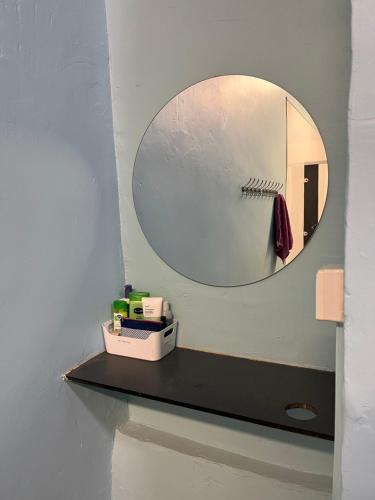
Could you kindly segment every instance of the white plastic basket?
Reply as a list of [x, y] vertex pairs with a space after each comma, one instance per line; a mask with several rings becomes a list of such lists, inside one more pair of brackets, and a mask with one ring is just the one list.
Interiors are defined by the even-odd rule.
[[102, 326], [106, 350], [108, 353], [113, 354], [152, 361], [156, 361], [161, 359], [175, 348], [176, 342], [177, 320], [174, 320], [174, 322], [163, 330], [157, 332], [146, 330], [139, 330], [126, 328], [122, 328], [121, 335], [116, 335], [109, 330], [112, 325], [112, 321], [105, 322]]

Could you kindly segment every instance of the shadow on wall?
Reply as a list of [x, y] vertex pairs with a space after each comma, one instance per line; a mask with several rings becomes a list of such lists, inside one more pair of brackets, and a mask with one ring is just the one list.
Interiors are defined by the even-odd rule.
[[[70, 405], [75, 406], [72, 410], [72, 416], [82, 412], [87, 412], [94, 417], [100, 427], [105, 429], [108, 434], [113, 438], [115, 431], [121, 427], [129, 418], [127, 400], [125, 396], [103, 388], [97, 388], [93, 389], [83, 384], [66, 382], [64, 392], [69, 400]], [[77, 431], [81, 441], [81, 445], [83, 445], [82, 439], [84, 432], [84, 426], [80, 426], [77, 420]], [[77, 407], [81, 407], [79, 411]]]
[[[131, 396], [133, 397], [127, 398], [131, 404], [129, 418], [139, 423], [155, 427], [163, 426], [163, 420], [169, 427], [168, 432], [179, 434], [190, 439], [192, 435], [191, 428], [187, 430], [186, 435], [184, 435], [183, 423], [189, 421], [190, 425], [194, 425], [194, 423], [203, 424], [206, 428], [209, 436], [210, 428], [214, 426], [218, 427], [224, 430], [230, 430], [240, 434], [250, 434], [254, 439], [261, 438], [287, 444], [294, 446], [299, 446], [313, 450], [332, 452], [333, 448], [332, 442], [306, 436], [237, 420], [164, 403], [162, 404], [154, 401]], [[121, 433], [127, 423], [126, 419], [119, 425], [118, 429]], [[205, 444], [219, 445], [209, 438]], [[174, 425], [178, 425], [178, 431], [175, 429]], [[142, 420], [145, 416], [147, 420]], [[199, 433], [197, 437], [199, 440]]]

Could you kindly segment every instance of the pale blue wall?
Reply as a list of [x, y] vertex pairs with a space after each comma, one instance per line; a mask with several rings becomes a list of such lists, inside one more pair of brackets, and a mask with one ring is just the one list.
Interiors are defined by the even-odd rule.
[[[318, 269], [329, 264], [343, 264], [345, 195], [347, 156], [347, 108], [350, 66], [350, 0], [314, 1], [234, 0], [230, 2], [223, 0], [136, 0], [107, 0], [114, 124], [119, 174], [120, 207], [126, 278], [140, 289], [147, 289], [170, 300], [180, 321], [179, 344], [196, 348], [332, 369], [335, 355], [335, 325], [315, 321], [315, 274]], [[302, 254], [284, 270], [271, 278], [253, 285], [233, 289], [205, 286], [186, 279], [164, 264], [149, 246], [137, 221], [132, 198], [131, 181], [134, 161], [141, 138], [153, 117], [176, 93], [199, 81], [222, 74], [245, 74], [266, 79], [284, 88], [300, 101], [316, 122], [326, 146], [330, 171], [330, 186], [325, 214], [314, 237]], [[132, 419], [195, 440], [205, 435], [206, 443], [281, 465], [288, 456], [288, 465], [300, 470], [330, 474], [332, 465], [332, 443], [281, 432], [272, 432], [259, 426], [245, 425], [228, 420], [203, 417], [196, 412], [179, 412], [161, 404], [149, 405], [143, 401], [135, 400], [129, 409]], [[128, 452], [125, 446], [121, 451], [125, 456]], [[122, 460], [120, 450], [115, 460]]]
[[99, 323], [108, 317], [110, 302], [119, 291], [123, 279], [118, 210], [117, 185], [113, 140], [108, 72], [108, 53], [104, 1], [8, 0], [0, 3], [0, 222], [1, 234], [0, 265], [1, 269], [0, 292], [1, 327], [0, 376], [2, 387], [0, 394], [0, 499], [8, 500], [108, 500], [110, 496], [110, 459], [113, 441], [112, 433], [117, 412], [114, 399], [82, 388], [73, 388], [60, 378], [61, 374], [77, 363], [103, 348]]
[[[347, 115], [350, 63], [350, 0], [303, 0], [289, 0], [282, 2], [271, 0], [232, 1], [216, 0], [136, 0], [107, 0], [114, 123], [119, 175], [120, 206], [126, 278], [140, 288], [169, 299], [180, 321], [179, 344], [210, 350], [332, 369], [335, 356], [335, 325], [315, 321], [315, 275], [318, 269], [326, 265], [342, 265], [344, 246], [345, 183], [347, 162]], [[253, 285], [235, 288], [216, 288], [195, 283], [183, 277], [164, 264], [147, 243], [139, 225], [133, 205], [131, 179], [136, 152], [143, 134], [154, 116], [174, 95], [191, 85], [210, 77], [224, 74], [245, 74], [262, 78], [277, 84], [295, 97], [311, 115], [320, 130], [328, 155], [330, 182], [326, 209], [318, 229], [302, 254], [281, 272], [268, 279]]]

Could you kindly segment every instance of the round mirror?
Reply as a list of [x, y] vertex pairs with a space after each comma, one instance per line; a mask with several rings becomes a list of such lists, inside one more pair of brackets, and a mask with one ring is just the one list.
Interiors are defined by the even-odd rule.
[[174, 97], [154, 118], [144, 135], [137, 153], [133, 177], [133, 194], [136, 212], [143, 231], [152, 248], [173, 269], [192, 280], [215, 286], [239, 286], [262, 280], [283, 268], [299, 254], [315, 231], [323, 212], [328, 190], [328, 165], [323, 141], [315, 124], [301, 104], [283, 89], [267, 81], [249, 76], [231, 75], [212, 78], [193, 85]]

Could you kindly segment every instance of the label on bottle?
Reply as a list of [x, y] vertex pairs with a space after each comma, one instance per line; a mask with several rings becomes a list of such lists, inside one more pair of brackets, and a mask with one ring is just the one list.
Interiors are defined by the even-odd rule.
[[121, 320], [123, 319], [123, 315], [120, 313], [114, 313], [113, 316], [113, 328], [114, 332], [121, 333]]

